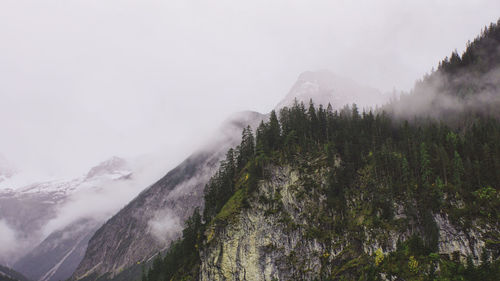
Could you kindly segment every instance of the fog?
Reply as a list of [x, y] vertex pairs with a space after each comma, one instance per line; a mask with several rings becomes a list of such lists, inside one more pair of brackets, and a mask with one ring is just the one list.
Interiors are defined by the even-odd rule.
[[327, 1], [160, 1], [88, 0], [54, 1], [5, 0], [0, 2], [0, 152], [20, 170], [38, 175], [63, 176], [82, 174], [91, 166], [112, 155], [128, 157], [163, 151], [165, 172], [190, 153], [231, 113], [245, 109], [268, 112], [284, 97], [300, 73], [307, 70], [327, 69], [384, 91], [395, 89], [409, 90], [414, 82], [454, 49], [463, 50], [466, 42], [478, 34], [483, 26], [497, 20], [500, 2], [496, 1]]
[[[456, 73], [451, 76], [440, 71], [436, 71], [433, 75], [417, 83], [416, 87], [409, 93], [401, 95], [398, 99], [392, 101], [389, 106], [384, 109], [393, 113], [396, 118], [407, 120], [415, 120], [415, 117], [438, 119], [445, 122], [449, 125], [459, 124], [468, 120], [463, 118], [465, 114], [480, 114], [491, 117], [500, 118], [500, 113], [498, 109], [500, 106], [500, 97], [499, 93], [500, 83], [500, 68], [494, 68], [478, 77], [470, 70], [468, 71]], [[469, 88], [474, 88], [474, 94], [462, 96]]]
[[167, 242], [171, 241], [179, 236], [179, 233], [182, 229], [182, 225], [180, 219], [176, 216], [172, 210], [163, 210], [157, 212], [152, 220], [148, 222], [149, 229], [148, 230], [158, 241], [166, 245], [167, 245]]
[[6, 221], [2, 219], [0, 219], [0, 260], [4, 261], [8, 256], [13, 254], [17, 252], [19, 245], [20, 247], [19, 241], [17, 241], [17, 235], [15, 231], [12, 227], [8, 225]]

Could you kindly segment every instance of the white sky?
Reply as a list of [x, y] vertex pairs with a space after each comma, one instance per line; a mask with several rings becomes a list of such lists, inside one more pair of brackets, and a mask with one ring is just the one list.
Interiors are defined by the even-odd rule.
[[500, 18], [500, 1], [359, 1], [265, 0], [240, 1], [164, 0], [0, 0], [0, 152], [22, 170], [55, 175], [78, 174], [111, 155], [130, 156], [162, 150], [169, 159], [165, 172], [188, 154], [232, 112], [249, 109], [264, 112], [271, 110], [287, 92], [301, 72], [308, 70], [329, 69], [336, 73], [383, 90], [401, 89], [408, 90], [415, 80], [427, 72], [454, 49], [463, 50], [467, 41], [473, 39], [484, 26]]

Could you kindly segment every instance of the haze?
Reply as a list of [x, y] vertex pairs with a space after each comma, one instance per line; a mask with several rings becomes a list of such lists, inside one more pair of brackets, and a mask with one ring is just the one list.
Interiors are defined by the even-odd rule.
[[63, 176], [81, 174], [91, 166], [113, 155], [131, 157], [161, 151], [165, 157], [165, 172], [193, 150], [233, 112], [244, 110], [269, 111], [283, 98], [300, 73], [307, 70], [327, 69], [384, 91], [409, 90], [415, 81], [455, 49], [462, 52], [468, 39], [472, 40], [484, 26], [499, 19], [500, 1], [357, 1], [156, 1], [93, 0], [46, 1], [2, 0], [0, 6], [0, 152], [20, 170], [44, 175]]

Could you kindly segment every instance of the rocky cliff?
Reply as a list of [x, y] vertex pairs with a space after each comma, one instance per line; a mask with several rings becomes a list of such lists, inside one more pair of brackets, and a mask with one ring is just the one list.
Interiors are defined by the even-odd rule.
[[[327, 178], [327, 171], [322, 165], [301, 170], [290, 166], [271, 167], [269, 178], [260, 182], [257, 193], [250, 197], [248, 208], [235, 209], [223, 222], [217, 221], [206, 230], [206, 242], [200, 254], [201, 266], [199, 279], [204, 281], [215, 280], [319, 280], [349, 276], [353, 277], [357, 275], [348, 271], [367, 270], [360, 267], [377, 255], [387, 258], [405, 243], [415, 238], [420, 239], [427, 235], [418, 222], [408, 219], [409, 208], [402, 203], [395, 206], [394, 220], [378, 225], [368, 225], [369, 215], [359, 212], [366, 194], [352, 194], [347, 212], [350, 222], [346, 224], [344, 230], [335, 229], [332, 225], [335, 215], [330, 212], [326, 202]], [[468, 257], [473, 263], [478, 264], [489, 235], [499, 232], [498, 226], [475, 224], [471, 229], [463, 229], [450, 221], [445, 213], [432, 215], [438, 229], [438, 253], [443, 257], [451, 258], [457, 255], [464, 263]], [[314, 190], [307, 186], [315, 186]]]

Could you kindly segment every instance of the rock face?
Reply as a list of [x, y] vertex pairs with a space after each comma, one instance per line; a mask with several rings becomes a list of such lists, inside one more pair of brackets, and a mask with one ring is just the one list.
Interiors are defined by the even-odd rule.
[[242, 128], [248, 125], [255, 125], [266, 117], [254, 112], [244, 112], [234, 116], [223, 125], [216, 139], [203, 149], [193, 154], [178, 166], [144, 191], [101, 227], [90, 240], [85, 257], [73, 275], [72, 279], [87, 279], [92, 280], [104, 276], [111, 277], [132, 266], [145, 261], [166, 248], [172, 240], [176, 239], [180, 234], [183, 222], [190, 216], [195, 208], [203, 206], [203, 189], [208, 180], [216, 170], [220, 162], [229, 148], [236, 145], [240, 140]]
[[477, 226], [470, 227], [467, 231], [465, 231], [453, 225], [448, 219], [446, 215], [436, 214], [433, 218], [439, 229], [439, 234], [438, 247], [440, 253], [451, 255], [457, 252], [461, 254], [461, 257], [472, 257], [475, 264], [478, 264], [485, 245], [484, 230]]
[[[211, 225], [206, 232], [207, 242], [201, 254], [200, 280], [206, 281], [215, 280], [315, 280], [329, 276], [322, 274], [332, 272], [331, 265], [339, 264], [341, 260], [347, 256], [352, 261], [351, 253], [372, 255], [378, 248], [384, 253], [395, 251], [398, 243], [406, 240], [413, 235], [420, 235], [421, 229], [411, 228], [396, 230], [386, 226], [386, 234], [379, 229], [365, 229], [363, 233], [341, 236], [333, 236], [320, 234], [328, 225], [322, 216], [326, 215], [326, 198], [315, 191], [323, 189], [326, 183], [326, 171], [320, 168], [306, 174], [288, 166], [272, 168], [270, 179], [259, 182], [258, 193], [249, 199], [250, 207], [234, 213], [230, 220], [218, 225]], [[434, 219], [439, 230], [438, 246], [440, 255], [451, 255], [458, 252], [464, 259], [468, 255], [477, 263], [481, 254], [485, 239], [482, 232], [476, 228], [470, 231], [464, 231], [450, 222], [445, 215], [435, 214]], [[396, 208], [395, 219], [405, 219], [404, 210]], [[308, 183], [314, 182], [316, 187], [312, 191], [307, 189]]]
[[[321, 259], [326, 254], [333, 255], [342, 250], [342, 245], [332, 248], [327, 245], [316, 240], [307, 238], [308, 227], [301, 227], [310, 223], [303, 210], [307, 209], [309, 200], [297, 200], [296, 196], [301, 184], [298, 173], [287, 166], [275, 170], [272, 176], [272, 181], [260, 184], [258, 197], [267, 198], [264, 204], [252, 201], [250, 208], [246, 209], [238, 215], [234, 219], [228, 226], [222, 229], [210, 229], [209, 232], [214, 232], [213, 239], [208, 241], [207, 249], [202, 252], [201, 258], [202, 264], [200, 273], [202, 281], [217, 280], [270, 280], [274, 278], [278, 280], [312, 280], [321, 269]], [[308, 194], [302, 199], [319, 199], [316, 204], [321, 205], [325, 198], [318, 198], [316, 194]], [[322, 182], [321, 174], [316, 177], [317, 182]]]

